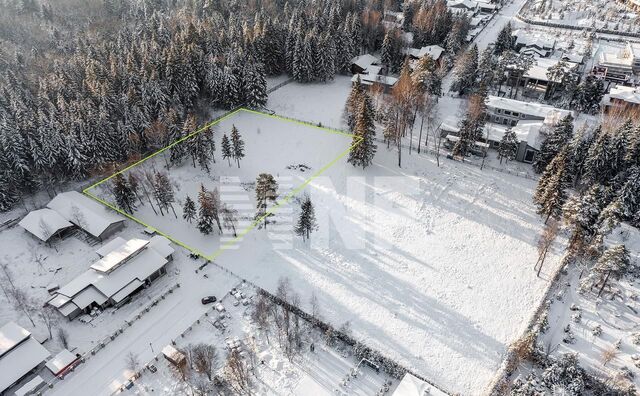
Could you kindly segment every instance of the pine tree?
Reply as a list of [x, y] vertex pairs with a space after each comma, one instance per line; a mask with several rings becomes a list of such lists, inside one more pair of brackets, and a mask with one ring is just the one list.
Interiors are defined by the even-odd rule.
[[244, 150], [244, 143], [237, 128], [233, 124], [231, 134], [232, 151], [232, 155], [237, 162], [238, 168], [240, 168], [240, 160], [245, 157]]
[[183, 219], [187, 220], [190, 224], [192, 221], [196, 216], [196, 207], [194, 202], [187, 194], [183, 207]]
[[263, 219], [265, 230], [268, 222], [268, 218], [273, 215], [268, 213], [267, 208], [268, 202], [275, 202], [277, 198], [277, 191], [278, 185], [275, 179], [271, 174], [261, 173], [256, 180], [256, 189], [255, 187], [257, 211], [255, 218], [259, 221]]
[[362, 86], [360, 76], [358, 76], [353, 84], [345, 105], [344, 113], [350, 132], [355, 128], [355, 115], [358, 110], [364, 90]]
[[465, 94], [469, 90], [474, 87], [477, 75], [478, 63], [478, 50], [476, 45], [474, 44], [471, 49], [466, 52], [459, 59], [454, 70], [454, 77], [451, 89], [457, 91], [461, 95]]
[[302, 237], [303, 241], [309, 239], [311, 232], [317, 229], [317, 224], [315, 216], [315, 211], [312, 203], [309, 196], [305, 196], [302, 201], [301, 206], [301, 210], [299, 218], [296, 226], [294, 230], [297, 235]]
[[118, 207], [129, 213], [133, 213], [136, 208], [136, 197], [132, 189], [126, 179], [122, 175], [121, 173], [117, 173], [113, 179], [113, 193]]
[[536, 161], [533, 165], [535, 171], [539, 173], [543, 172], [547, 166], [560, 151], [570, 142], [573, 137], [573, 117], [569, 114], [558, 123], [546, 137], [541, 144], [540, 151], [536, 157]]
[[374, 112], [373, 105], [369, 96], [366, 93], [362, 95], [361, 103], [356, 118], [351, 151], [349, 153], [348, 162], [357, 167], [362, 166], [364, 170], [371, 163], [378, 147], [374, 144], [375, 135]]
[[514, 160], [516, 156], [518, 149], [519, 142], [515, 133], [511, 127], [506, 129], [506, 130], [502, 138], [498, 149], [498, 153], [501, 164], [503, 159], [507, 161]]
[[589, 149], [585, 163], [585, 172], [584, 177], [587, 182], [607, 184], [611, 181], [613, 177], [611, 164], [613, 158], [611, 137], [609, 132], [605, 131], [599, 126], [594, 133], [595, 135], [595, 139]]
[[566, 176], [565, 172], [566, 168], [566, 158], [567, 156], [566, 149], [556, 156], [546, 168], [539, 180], [537, 188], [534, 194], [534, 201], [538, 206], [538, 214], [545, 216], [545, 225], [550, 218], [559, 219], [562, 213], [562, 208], [567, 198], [566, 190], [567, 186]]
[[202, 183], [198, 196], [199, 207], [198, 218], [198, 222], [197, 226], [200, 232], [206, 235], [210, 234], [213, 229], [213, 220], [214, 222], [213, 213], [214, 209], [211, 200], [211, 196]]
[[222, 158], [224, 159], [228, 159], [229, 166], [231, 166], [231, 159], [233, 156], [232, 148], [229, 139], [226, 134], [224, 134], [222, 140], [221, 147], [222, 145]]

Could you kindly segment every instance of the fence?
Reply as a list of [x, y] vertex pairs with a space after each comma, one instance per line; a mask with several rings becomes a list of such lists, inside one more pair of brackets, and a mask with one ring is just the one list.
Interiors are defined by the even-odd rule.
[[292, 78], [290, 78], [272, 87], [267, 90], [267, 94], [269, 94], [290, 83], [294, 81], [294, 79]]
[[[555, 23], [531, 19], [524, 16], [519, 13], [515, 15], [517, 19], [523, 22], [531, 25], [548, 27], [579, 31], [587, 31], [594, 32], [602, 34], [608, 34], [618, 36], [622, 36], [640, 39], [640, 33], [629, 32], [625, 32], [608, 29], [598, 28], [590, 28], [571, 25], [565, 24]], [[611, 38], [610, 41], [621, 41], [623, 42], [628, 40]]]

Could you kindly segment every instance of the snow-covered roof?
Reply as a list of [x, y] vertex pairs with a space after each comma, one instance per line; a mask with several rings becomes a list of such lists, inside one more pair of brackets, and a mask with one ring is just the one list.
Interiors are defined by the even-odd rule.
[[556, 108], [552, 106], [544, 104], [532, 102], [525, 102], [513, 99], [488, 95], [486, 102], [487, 106], [493, 108], [506, 110], [536, 117], [545, 118], [551, 114], [554, 113], [564, 116], [571, 114], [571, 111]]
[[631, 42], [627, 42], [626, 46], [626, 50], [628, 51], [630, 55], [636, 58], [640, 57], [640, 43]]
[[70, 191], [59, 194], [47, 204], [47, 207], [54, 210], [67, 220], [86, 231], [95, 237], [99, 237], [107, 228], [113, 224], [124, 221], [124, 219], [107, 210], [105, 207], [86, 196], [76, 191]]
[[394, 77], [381, 75], [359, 74], [355, 74], [350, 81], [355, 82], [359, 75], [362, 85], [371, 85], [375, 83], [380, 83], [380, 84], [392, 87], [395, 85], [398, 79]]
[[[124, 299], [141, 285], [151, 275], [167, 264], [168, 258], [174, 251], [168, 239], [158, 235], [149, 240], [131, 240], [145, 242], [137, 244], [133, 247], [142, 246], [134, 256], [128, 255], [128, 259], [108, 272], [103, 272], [94, 268], [95, 264], [89, 269], [64, 286], [57, 290], [55, 296], [47, 303], [57, 308], [65, 316], [73, 312], [78, 308], [83, 309], [94, 303], [101, 305], [112, 298], [116, 303]], [[115, 252], [118, 253], [118, 257], [122, 257], [124, 252], [130, 252], [118, 248]], [[103, 258], [98, 263], [111, 256], [110, 252]], [[98, 268], [104, 268], [101, 264]]]
[[119, 248], [128, 242], [123, 238], [118, 236], [106, 243], [98, 249], [97, 248], [96, 252], [100, 257], [104, 257], [111, 252]]
[[64, 349], [46, 363], [46, 367], [55, 375], [57, 375], [66, 368], [78, 359], [76, 355], [66, 349]]
[[633, 58], [620, 56], [620, 54], [602, 51], [599, 56], [598, 65], [604, 67], [613, 67], [628, 70], [630, 73], [632, 70]]
[[[540, 149], [542, 139], [541, 136], [541, 132], [547, 124], [543, 121], [539, 120], [520, 120], [512, 129], [519, 141], [525, 141], [529, 146], [538, 150]], [[505, 133], [508, 128], [507, 126], [499, 124], [487, 123], [484, 129], [485, 137], [490, 141], [500, 142]]]
[[14, 322], [9, 322], [0, 328], [0, 358], [21, 342], [30, 337], [31, 333], [27, 330], [18, 325]]
[[431, 45], [429, 46], [425, 46], [419, 49], [415, 48], [409, 48], [405, 50], [405, 53], [410, 55], [416, 58], [421, 58], [426, 55], [430, 55], [434, 60], [438, 60], [442, 54], [446, 50], [438, 45]]
[[45, 242], [52, 236], [60, 231], [73, 226], [73, 224], [68, 221], [55, 211], [47, 208], [32, 211], [23, 218], [18, 224], [23, 228], [41, 240]]
[[[525, 74], [525, 78], [526, 77], [534, 79], [541, 81], [548, 81], [547, 73], [549, 69], [557, 65], [560, 60], [556, 59], [536, 57], [533, 64], [530, 68]], [[575, 70], [579, 64], [567, 61], [564, 70], [566, 71]]]
[[529, 47], [536, 47], [542, 49], [553, 49], [556, 43], [554, 39], [546, 35], [535, 35], [520, 29], [513, 31], [512, 36], [516, 38], [515, 44], [524, 46]]
[[49, 356], [49, 352], [39, 343], [35, 339], [31, 337], [29, 332], [11, 321], [0, 329], [0, 342], [3, 348], [11, 345], [0, 358], [0, 392], [2, 392], [12, 385], [30, 371], [39, 365]]
[[396, 389], [392, 394], [392, 396], [446, 396], [446, 393], [443, 392], [422, 380], [407, 372]]
[[448, 1], [447, 2], [447, 7], [452, 8], [459, 8], [469, 10], [474, 10], [476, 9], [478, 5], [476, 1], [470, 0], [450, 0]]
[[610, 93], [603, 97], [603, 103], [609, 103], [613, 99], [621, 100], [622, 101], [633, 104], [640, 104], [640, 91], [637, 87], [621, 86], [615, 86], [611, 88]]
[[22, 386], [15, 392], [15, 396], [22, 396], [31, 395], [38, 391], [46, 386], [46, 382], [38, 374], [34, 378], [27, 382]]
[[381, 62], [380, 58], [378, 58], [370, 54], [365, 54], [358, 56], [354, 57], [351, 61], [351, 63], [356, 65], [366, 70], [369, 66], [374, 65], [379, 65]]
[[92, 265], [91, 268], [99, 272], [108, 273], [112, 271], [122, 264], [133, 257], [145, 248], [149, 242], [148, 240], [138, 239], [131, 239], [124, 244], [117, 247]]

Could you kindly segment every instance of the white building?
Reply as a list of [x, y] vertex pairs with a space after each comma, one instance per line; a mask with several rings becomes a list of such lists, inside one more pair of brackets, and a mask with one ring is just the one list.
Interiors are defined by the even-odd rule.
[[408, 48], [405, 50], [405, 54], [409, 55], [412, 59], [417, 60], [422, 58], [427, 55], [431, 57], [434, 61], [439, 62], [442, 56], [445, 51], [445, 49], [437, 45], [431, 45], [429, 46], [425, 46], [419, 49], [417, 48]]
[[37, 341], [32, 337], [30, 332], [13, 322], [9, 322], [0, 328], [0, 393], [4, 392], [8, 389], [33, 372], [42, 367], [44, 360], [50, 356], [49, 352]]
[[605, 112], [608, 112], [614, 109], [623, 110], [632, 109], [634, 110], [640, 108], [640, 88], [636, 87], [622, 86], [613, 86], [609, 93], [603, 96], [602, 105]]
[[85, 272], [66, 285], [56, 291], [54, 297], [47, 302], [70, 320], [95, 308], [105, 308], [109, 306], [119, 306], [127, 302], [132, 294], [144, 287], [160, 276], [166, 273], [165, 265], [172, 260], [174, 251], [169, 240], [162, 236], [154, 236], [150, 240], [134, 239], [127, 241], [118, 237], [106, 244], [96, 252], [100, 258]]
[[47, 204], [47, 208], [53, 210], [63, 217], [64, 219], [78, 227], [93, 237], [100, 240], [104, 240], [119, 230], [124, 226], [124, 219], [111, 211], [101, 204], [95, 201], [87, 196], [76, 191], [70, 191], [59, 194]]

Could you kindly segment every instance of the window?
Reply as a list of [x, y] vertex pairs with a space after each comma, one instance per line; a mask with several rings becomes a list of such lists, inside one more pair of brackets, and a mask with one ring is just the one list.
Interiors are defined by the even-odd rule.
[[535, 151], [533, 150], [528, 149], [525, 154], [525, 156], [523, 162], [530, 163], [532, 163], [535, 157]]
[[505, 110], [504, 113], [506, 115], [511, 115], [511, 111], [509, 111]]
[[515, 117], [518, 117], [520, 114], [518, 112], [514, 112], [511, 114]]
[[520, 118], [523, 119], [525, 119], [525, 114], [520, 114]]
[[504, 119], [503, 119], [502, 123], [503, 125], [507, 125], [509, 124], [509, 120], [506, 118]]
[[498, 114], [502, 114], [502, 109], [496, 109], [496, 113]]
[[511, 125], [512, 127], [517, 125], [517, 121], [515, 120], [511, 120]]

